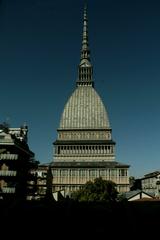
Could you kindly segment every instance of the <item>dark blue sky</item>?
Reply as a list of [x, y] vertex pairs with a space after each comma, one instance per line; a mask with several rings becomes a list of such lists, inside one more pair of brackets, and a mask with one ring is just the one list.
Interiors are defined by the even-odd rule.
[[[52, 161], [53, 144], [57, 136], [56, 131], [59, 125], [60, 117], [66, 101], [74, 89], [77, 76], [77, 67], [79, 63], [80, 55], [82, 29], [83, 1], [77, 0], [60, 1], [56, 0], [0, 0], [0, 96], [1, 108], [0, 121], [9, 121], [11, 127], [18, 127], [26, 121], [29, 128], [29, 146], [41, 163]], [[138, 0], [106, 0], [102, 1], [98, 0], [93, 1], [89, 0], [88, 5], [89, 27], [89, 38], [91, 53], [91, 58], [94, 68], [95, 87], [107, 108], [113, 132], [113, 139], [117, 142], [116, 149], [117, 160], [131, 165], [129, 174], [139, 177], [148, 172], [160, 169], [160, 81], [160, 2], [153, 0], [146, 1]]]

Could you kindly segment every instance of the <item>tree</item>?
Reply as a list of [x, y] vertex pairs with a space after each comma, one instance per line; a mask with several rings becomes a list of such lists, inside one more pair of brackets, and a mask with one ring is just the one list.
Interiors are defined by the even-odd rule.
[[134, 179], [136, 178], [132, 176], [131, 175], [129, 179], [130, 185], [130, 189], [131, 191], [139, 189], [142, 189], [141, 183], [141, 179]]
[[10, 132], [9, 131], [9, 124], [5, 122], [1, 123], [0, 124], [0, 130], [2, 130], [6, 133]]
[[117, 197], [118, 191], [117, 193], [116, 185], [115, 183], [109, 180], [104, 180], [100, 177], [95, 179], [94, 182], [90, 181], [83, 185], [82, 189], [81, 189], [77, 191], [72, 194], [72, 198], [79, 201], [89, 201], [96, 202], [111, 201], [115, 201]]

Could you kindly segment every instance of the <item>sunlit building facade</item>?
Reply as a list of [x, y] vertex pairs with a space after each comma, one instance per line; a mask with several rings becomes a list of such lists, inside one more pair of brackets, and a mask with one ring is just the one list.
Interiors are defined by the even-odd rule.
[[28, 130], [27, 126], [23, 126], [19, 128], [10, 128], [4, 124], [0, 124], [0, 199], [6, 200], [21, 199], [25, 200], [29, 198], [34, 195], [35, 191], [35, 187], [36, 181], [35, 176], [31, 173], [31, 169], [33, 169], [38, 165], [34, 159], [34, 154], [29, 148], [27, 141], [27, 136]]
[[144, 175], [144, 176], [145, 177], [141, 178], [141, 182], [142, 190], [150, 194], [152, 194], [156, 197], [160, 198], [160, 171], [156, 171], [149, 173]]
[[117, 185], [117, 190], [120, 192], [125, 192], [129, 190], [129, 172], [128, 174], [129, 165], [117, 162], [115, 158], [115, 143], [112, 138], [112, 129], [111, 129], [107, 111], [99, 95], [94, 88], [93, 73], [93, 67], [90, 60], [90, 53], [88, 39], [88, 27], [87, 10], [85, 6], [84, 11], [82, 45], [80, 61], [78, 68], [78, 78], [76, 82], [76, 88], [66, 103], [61, 117], [59, 129], [57, 130], [58, 134], [57, 139], [54, 143], [54, 154], [53, 161], [51, 164], [53, 179], [53, 191], [65, 190], [66, 194], [69, 194], [73, 191], [77, 190], [87, 182], [101, 176], [104, 179], [114, 181]]

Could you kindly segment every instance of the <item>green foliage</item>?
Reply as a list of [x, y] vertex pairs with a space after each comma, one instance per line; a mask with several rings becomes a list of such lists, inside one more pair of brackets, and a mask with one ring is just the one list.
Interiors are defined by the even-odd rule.
[[128, 201], [124, 193], [121, 193], [117, 195], [117, 200], [120, 202], [125, 202], [123, 203], [127, 202], [128, 202]]
[[95, 179], [94, 182], [90, 181], [87, 182], [81, 189], [77, 191], [72, 194], [72, 198], [79, 201], [99, 202], [110, 201], [115, 201], [118, 193], [116, 189], [116, 184], [113, 182], [108, 180], [104, 180], [100, 177]]
[[9, 124], [5, 122], [4, 121], [1, 125], [0, 123], [0, 129], [4, 131], [6, 133], [10, 132], [9, 131]]

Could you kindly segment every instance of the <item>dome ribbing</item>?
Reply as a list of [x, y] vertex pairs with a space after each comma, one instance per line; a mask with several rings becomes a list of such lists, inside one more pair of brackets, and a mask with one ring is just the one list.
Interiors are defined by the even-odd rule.
[[60, 123], [60, 128], [58, 129], [103, 129], [110, 128], [109, 120], [107, 114], [105, 107], [100, 97], [92, 86], [78, 86], [69, 99], [66, 104], [62, 115]]

